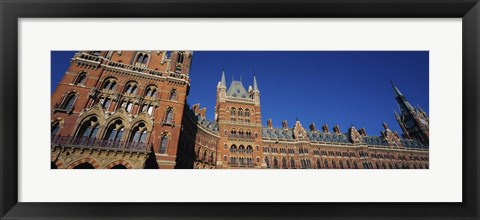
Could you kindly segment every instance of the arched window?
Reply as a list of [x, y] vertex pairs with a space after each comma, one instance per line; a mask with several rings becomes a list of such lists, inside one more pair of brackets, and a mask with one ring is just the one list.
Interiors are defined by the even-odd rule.
[[335, 169], [336, 169], [336, 165], [335, 161], [332, 160], [331, 164], [332, 162], [332, 168]]
[[145, 67], [147, 63], [149, 58], [148, 55], [149, 54], [142, 53], [138, 53], [137, 58], [134, 65], [136, 66]]
[[57, 120], [56, 122], [52, 123], [51, 128], [51, 135], [53, 136], [57, 135], [60, 129], [60, 124]]
[[324, 168], [329, 169], [328, 161], [325, 159], [324, 162]]
[[63, 101], [61, 106], [60, 109], [66, 110], [71, 111], [74, 105], [76, 100], [76, 94], [72, 92], [67, 95]]
[[238, 113], [237, 113], [239, 117], [242, 117], [243, 115], [243, 111], [240, 107], [238, 110]]
[[137, 84], [135, 82], [131, 82], [126, 85], [124, 93], [127, 94], [131, 95], [135, 95], [137, 91]]
[[99, 126], [98, 125], [98, 120], [96, 116], [92, 116], [81, 124], [80, 128], [77, 134], [77, 137], [90, 138], [95, 138], [97, 134]]
[[274, 167], [277, 168], [279, 167], [277, 158], [275, 157], [274, 156], [273, 163]]
[[172, 101], [176, 101], [177, 99], [177, 93], [175, 89], [173, 89], [170, 94], [170, 98], [168, 98]]
[[209, 159], [210, 163], [214, 163], [214, 157], [215, 159], [214, 154], [213, 151], [210, 155], [210, 161]]
[[155, 98], [157, 94], [157, 88], [154, 86], [150, 86], [148, 87], [147, 88], [145, 94], [146, 97], [151, 98]]
[[268, 157], [265, 157], [265, 162], [267, 167], [270, 168], [270, 165]]
[[357, 169], [358, 169], [358, 166], [357, 162], [354, 161], [354, 168]]
[[291, 164], [291, 168], [296, 168], [295, 162], [294, 158], [291, 158], [290, 162]]
[[177, 61], [177, 63], [181, 63], [179, 64], [183, 63], [184, 59], [184, 57], [183, 52], [178, 52]]
[[316, 163], [317, 169], [321, 169], [321, 164], [320, 160], [317, 159]]
[[118, 119], [117, 119], [109, 126], [105, 135], [104, 140], [115, 141], [121, 141], [124, 131], [124, 126], [122, 120]]
[[250, 117], [250, 111], [251, 110], [247, 109], [245, 111], [245, 117]]
[[131, 112], [133, 105], [134, 104], [130, 101], [126, 104], [125, 108], [127, 112]]
[[173, 122], [173, 110], [172, 108], [168, 108], [166, 112], [165, 120], [164, 122], [168, 124], [172, 124]]
[[151, 117], [153, 115], [153, 111], [154, 109], [152, 105], [149, 105], [147, 111], [147, 112]]
[[76, 85], [84, 85], [86, 81], [87, 77], [87, 74], [84, 72], [80, 72], [75, 79], [73, 84]]
[[129, 142], [144, 143], [145, 143], [146, 136], [147, 134], [147, 130], [146, 126], [144, 122], [140, 122], [133, 128], [131, 133], [130, 136]]
[[234, 117], [236, 113], [236, 109], [232, 107], [230, 110], [230, 116], [233, 117]]
[[238, 148], [234, 145], [233, 144], [230, 148], [230, 152], [232, 153], [236, 153], [237, 149]]
[[247, 146], [247, 147], [246, 151], [248, 155], [249, 154], [253, 153], [253, 148], [251, 146]]
[[282, 160], [282, 168], [285, 169], [287, 168], [287, 165], [286, 158], [283, 157]]
[[240, 154], [243, 154], [245, 151], [245, 147], [242, 145], [240, 145], [238, 149]]
[[105, 90], [111, 91], [109, 90], [115, 90], [117, 85], [116, 80], [113, 78], [108, 78], [106, 80], [105, 78], [102, 88]]

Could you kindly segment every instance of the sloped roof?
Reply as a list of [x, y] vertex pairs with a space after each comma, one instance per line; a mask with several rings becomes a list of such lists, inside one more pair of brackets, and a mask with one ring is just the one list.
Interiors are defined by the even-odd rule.
[[230, 86], [227, 91], [227, 96], [238, 98], [250, 98], [250, 97], [247, 91], [243, 85], [241, 81], [232, 81], [231, 85]]

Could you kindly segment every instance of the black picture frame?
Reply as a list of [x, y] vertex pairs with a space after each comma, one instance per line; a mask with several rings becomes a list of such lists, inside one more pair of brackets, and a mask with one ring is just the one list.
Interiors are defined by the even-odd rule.
[[[0, 129], [1, 186], [0, 197], [0, 210], [2, 219], [154, 219], [220, 219], [236, 218], [241, 219], [372, 219], [411, 219], [415, 218], [442, 219], [478, 219], [479, 195], [479, 150], [479, 105], [480, 21], [480, 5], [477, 0], [346, 0], [247, 0], [243, 1], [233, 0], [145, 0], [141, 1], [129, 0], [112, 1], [72, 0], [14, 0], [1, 0], [0, 7], [1, 20]], [[462, 152], [463, 160], [463, 203], [457, 203], [26, 203], [18, 202], [18, 86], [18, 18], [83, 18], [95, 18], [100, 17], [125, 18], [142, 17], [212, 17], [216, 18], [235, 17], [257, 17], [261, 18], [294, 17], [360, 17], [383, 18], [401, 17], [418, 18], [438, 18], [451, 17], [462, 18], [463, 76], [462, 74], [463, 128]]]

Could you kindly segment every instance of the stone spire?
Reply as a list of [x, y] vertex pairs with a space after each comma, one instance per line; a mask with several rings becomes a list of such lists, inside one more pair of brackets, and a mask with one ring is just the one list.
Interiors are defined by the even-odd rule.
[[259, 92], [259, 91], [258, 87], [255, 73], [254, 72], [253, 83], [253, 91], [255, 92]]
[[222, 70], [222, 75], [221, 79], [220, 86], [226, 88], [226, 86], [225, 73], [223, 69]]

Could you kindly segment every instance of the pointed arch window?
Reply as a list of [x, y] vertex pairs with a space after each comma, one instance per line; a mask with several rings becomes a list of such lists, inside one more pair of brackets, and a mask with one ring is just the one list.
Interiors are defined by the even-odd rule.
[[122, 120], [118, 119], [108, 126], [107, 131], [105, 135], [104, 140], [113, 141], [121, 141], [124, 131], [124, 126]]
[[287, 163], [285, 158], [282, 158], [282, 168], [285, 169], [287, 168]]
[[170, 94], [170, 99], [169, 97], [170, 101], [177, 101], [177, 91], [174, 89], [173, 88]]
[[60, 129], [60, 123], [57, 121], [55, 122], [51, 125], [51, 135], [53, 136], [57, 135]]
[[147, 112], [151, 117], [153, 115], [153, 111], [154, 109], [152, 105], [149, 105], [148, 108]]
[[77, 137], [90, 138], [95, 138], [97, 134], [99, 128], [98, 123], [98, 118], [95, 116], [93, 116], [81, 124], [79, 131], [77, 134]]
[[130, 136], [129, 142], [144, 143], [146, 138], [147, 132], [146, 126], [144, 122], [139, 122], [138, 125], [133, 128], [131, 133]]
[[72, 92], [65, 97], [60, 107], [60, 109], [66, 110], [69, 111], [73, 109], [76, 99], [76, 93]]
[[129, 101], [126, 105], [125, 108], [127, 112], [131, 112], [133, 105], [133, 103]]
[[147, 88], [145, 94], [146, 97], [151, 98], [155, 98], [157, 94], [157, 88], [154, 86], [150, 86], [148, 87]]
[[133, 82], [131, 82], [126, 85], [124, 93], [130, 95], [135, 95], [137, 91], [137, 84]]
[[291, 167], [292, 168], [296, 168], [295, 161], [292, 157], [290, 161]]
[[80, 72], [75, 79], [73, 84], [76, 85], [84, 85], [86, 81], [87, 77], [87, 74], [84, 72]]
[[277, 158], [275, 157], [274, 156], [273, 163], [274, 167], [277, 168], [279, 167]]
[[106, 80], [105, 78], [102, 88], [104, 90], [111, 91], [116, 89], [117, 85], [116, 80], [113, 78], [107, 78]]
[[137, 56], [137, 58], [134, 65], [136, 66], [145, 67], [148, 62], [149, 57], [148, 54], [142, 53], [138, 53]]
[[270, 168], [270, 165], [268, 157], [265, 157], [265, 162], [267, 167]]
[[172, 108], [168, 108], [166, 112], [164, 123], [169, 124], [173, 124], [173, 110]]
[[177, 63], [182, 64], [184, 60], [184, 56], [183, 52], [178, 52], [177, 61]]
[[167, 134], [164, 134], [161, 139], [160, 143], [159, 152], [161, 154], [166, 154], [166, 152], [168, 144], [168, 139]]

